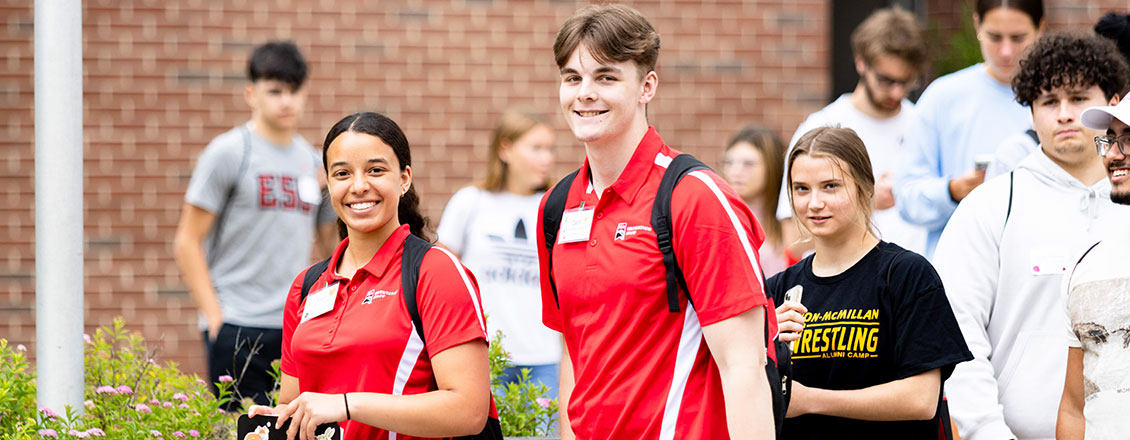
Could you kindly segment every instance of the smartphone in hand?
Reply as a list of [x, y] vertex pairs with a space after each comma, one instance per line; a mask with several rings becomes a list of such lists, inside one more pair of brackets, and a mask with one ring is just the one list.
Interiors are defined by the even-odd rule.
[[[281, 428], [276, 429], [275, 425], [278, 417], [274, 415], [258, 415], [252, 418], [243, 413], [237, 423], [237, 440], [286, 440], [286, 432], [289, 427], [291, 420], [287, 420]], [[336, 422], [320, 425], [315, 430], [316, 440], [342, 440], [342, 429]]]

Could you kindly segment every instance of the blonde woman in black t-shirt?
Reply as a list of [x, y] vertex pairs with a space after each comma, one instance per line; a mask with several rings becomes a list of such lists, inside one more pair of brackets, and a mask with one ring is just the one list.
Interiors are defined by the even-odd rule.
[[[814, 245], [815, 253], [768, 280], [768, 289], [782, 307], [778, 311], [782, 331], [804, 327], [798, 334], [782, 334], [782, 340], [793, 339], [793, 393], [782, 438], [939, 438], [939, 428], [949, 424], [941, 408], [944, 381], [957, 363], [971, 359], [936, 272], [923, 257], [881, 240], [871, 224], [871, 204], [875, 182], [866, 148], [853, 130], [836, 127], [821, 127], [804, 134], [789, 155], [786, 173], [795, 220]], [[800, 288], [802, 305], [784, 300], [786, 290]]]

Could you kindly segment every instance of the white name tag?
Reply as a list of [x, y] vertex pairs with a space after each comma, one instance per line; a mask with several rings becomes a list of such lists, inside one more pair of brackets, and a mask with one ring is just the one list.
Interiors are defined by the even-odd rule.
[[583, 242], [589, 239], [595, 210], [591, 207], [587, 208], [581, 207], [564, 211], [558, 237], [558, 243], [566, 243]]
[[1030, 266], [1029, 270], [1032, 275], [1057, 275], [1065, 273], [1069, 264], [1069, 258], [1065, 257], [1063, 252], [1058, 252], [1054, 250], [1042, 249], [1032, 251], [1030, 255]]
[[307, 296], [300, 324], [305, 322], [310, 319], [320, 316], [332, 310], [336, 299], [339, 283], [335, 282]]
[[322, 199], [322, 193], [320, 188], [316, 179], [308, 176], [298, 178], [298, 190], [299, 198], [304, 202], [308, 204], [316, 205], [320, 203]]

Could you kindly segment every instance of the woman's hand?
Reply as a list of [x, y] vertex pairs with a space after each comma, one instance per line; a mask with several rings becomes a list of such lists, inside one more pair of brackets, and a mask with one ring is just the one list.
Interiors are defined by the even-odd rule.
[[276, 428], [280, 427], [290, 418], [292, 423], [286, 433], [288, 440], [315, 440], [315, 429], [322, 424], [346, 420], [346, 401], [342, 394], [328, 394], [304, 392], [288, 404], [281, 404], [274, 409], [278, 416]]
[[807, 311], [806, 306], [794, 301], [784, 301], [781, 305], [776, 308], [776, 312], [778, 324], [778, 339], [783, 342], [791, 342], [800, 339], [805, 324], [804, 315]]
[[254, 417], [260, 415], [279, 415], [276, 409], [269, 406], [259, 405], [253, 405], [248, 408], [248, 417]]

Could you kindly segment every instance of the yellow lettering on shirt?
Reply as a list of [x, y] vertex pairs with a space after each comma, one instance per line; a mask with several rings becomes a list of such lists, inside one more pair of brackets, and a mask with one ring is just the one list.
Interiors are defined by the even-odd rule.
[[835, 358], [862, 359], [878, 357], [879, 337], [879, 309], [841, 309], [822, 312], [811, 312], [805, 314], [806, 325], [801, 336], [801, 341], [791, 358], [795, 359], [818, 358], [829, 359]]

